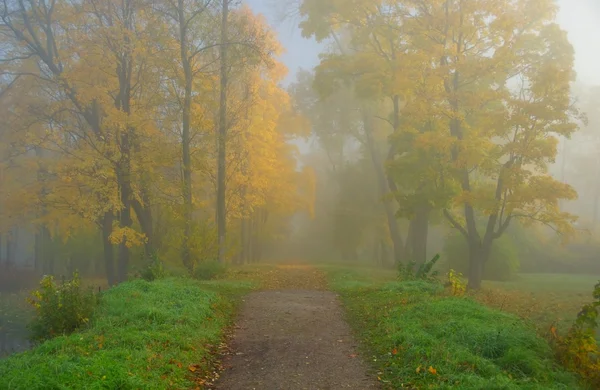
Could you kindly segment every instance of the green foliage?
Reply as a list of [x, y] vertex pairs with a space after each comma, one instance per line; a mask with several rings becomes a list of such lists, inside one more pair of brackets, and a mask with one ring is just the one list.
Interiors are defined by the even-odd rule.
[[422, 264], [415, 270], [417, 263], [414, 261], [409, 261], [407, 264], [399, 263], [398, 268], [398, 278], [401, 280], [436, 280], [438, 273], [437, 271], [431, 271], [440, 258], [440, 254], [436, 254], [431, 260], [426, 262]]
[[36, 341], [42, 341], [56, 336], [70, 334], [88, 323], [98, 302], [98, 297], [91, 288], [85, 289], [81, 288], [81, 281], [76, 271], [71, 280], [56, 283], [53, 276], [44, 276], [40, 283], [40, 289], [33, 292], [28, 301], [36, 308], [36, 313], [30, 325], [32, 339]]
[[223, 329], [229, 323], [239, 296], [249, 289], [246, 283], [202, 283], [186, 278], [168, 278], [150, 283], [140, 279], [121, 284], [105, 292], [97, 312], [87, 329], [69, 336], [56, 337], [27, 352], [0, 361], [0, 388], [20, 390], [59, 389], [179, 389], [196, 388], [195, 378], [201, 378], [213, 369], [214, 358], [210, 346], [219, 344], [223, 336]]
[[[484, 267], [483, 279], [487, 280], [506, 281], [513, 279], [519, 271], [520, 262], [517, 251], [514, 244], [507, 235], [493, 241], [490, 257]], [[444, 245], [444, 251], [450, 268], [462, 273], [467, 273], [469, 266], [469, 254], [468, 245], [464, 237], [459, 233], [452, 233], [447, 238]]]
[[219, 278], [225, 275], [227, 268], [224, 264], [220, 262], [215, 260], [209, 261], [203, 261], [199, 263], [194, 266], [193, 275], [194, 278], [200, 280], [210, 280]]
[[[365, 282], [354, 284], [350, 283], [350, 274], [344, 274], [345, 284], [334, 284], [341, 295], [352, 325], [364, 342], [364, 355], [372, 357], [372, 364], [379, 372], [380, 379], [389, 388], [484, 389], [580, 389], [576, 377], [556, 366], [551, 348], [545, 340], [537, 335], [536, 330], [515, 316], [482, 306], [470, 299], [444, 296], [440, 285], [421, 281], [398, 282], [381, 285], [374, 282], [369, 285]], [[334, 274], [336, 280], [340, 275]]]
[[167, 273], [162, 262], [155, 253], [151, 258], [150, 263], [144, 268], [140, 272], [140, 277], [147, 281], [152, 281], [166, 277]]

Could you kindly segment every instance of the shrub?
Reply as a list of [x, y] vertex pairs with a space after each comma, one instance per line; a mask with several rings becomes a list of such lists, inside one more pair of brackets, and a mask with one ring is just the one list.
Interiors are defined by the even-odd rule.
[[[520, 264], [517, 251], [513, 243], [509, 237], [504, 236], [493, 241], [490, 257], [484, 267], [484, 273], [483, 277], [485, 280], [506, 281], [513, 279], [519, 271]], [[462, 273], [467, 273], [469, 266], [469, 254], [467, 242], [463, 236], [459, 233], [454, 233], [447, 237], [444, 247], [444, 252], [447, 258], [449, 268], [450, 268]]]
[[398, 268], [398, 278], [401, 280], [435, 280], [437, 276], [437, 271], [432, 271], [434, 266], [440, 260], [440, 255], [436, 254], [431, 260], [426, 262], [422, 264], [415, 270], [416, 266], [416, 261], [411, 261], [406, 264], [399, 263]]
[[452, 295], [457, 296], [462, 296], [466, 293], [467, 285], [463, 279], [463, 275], [454, 271], [453, 269], [450, 269], [446, 276], [448, 280], [446, 284], [450, 289]]
[[40, 289], [32, 293], [32, 297], [27, 301], [35, 307], [36, 313], [30, 324], [32, 341], [42, 341], [60, 335], [69, 334], [88, 323], [98, 302], [98, 297], [91, 287], [86, 290], [82, 290], [79, 275], [75, 272], [71, 280], [56, 283], [53, 276], [44, 276], [40, 283]]
[[167, 273], [162, 262], [157, 255], [152, 255], [150, 263], [146, 267], [141, 270], [139, 274], [141, 278], [147, 281], [152, 281], [165, 278]]
[[591, 304], [584, 305], [579, 313], [575, 322], [568, 332], [566, 336], [562, 337], [556, 333], [556, 328], [552, 327], [551, 331], [553, 338], [559, 361], [567, 368], [581, 375], [584, 380], [595, 388], [600, 388], [600, 351], [598, 343], [595, 336], [598, 326], [597, 320], [599, 316], [600, 304], [600, 282], [598, 282], [594, 289], [593, 296], [594, 300]]
[[220, 262], [215, 260], [201, 262], [195, 265], [193, 272], [193, 278], [200, 280], [209, 280], [216, 279], [226, 274], [226, 266]]

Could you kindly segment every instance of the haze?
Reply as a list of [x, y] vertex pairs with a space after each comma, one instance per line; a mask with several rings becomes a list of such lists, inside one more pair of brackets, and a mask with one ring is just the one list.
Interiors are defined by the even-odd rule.
[[559, 389], [600, 388], [599, 347], [600, 281], [600, 2], [591, 0], [6, 0], [0, 4], [0, 388], [204, 388], [233, 389], [522, 388]]

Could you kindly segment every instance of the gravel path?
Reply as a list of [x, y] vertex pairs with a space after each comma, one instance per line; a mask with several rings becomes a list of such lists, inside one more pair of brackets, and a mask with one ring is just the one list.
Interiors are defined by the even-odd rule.
[[295, 390], [374, 389], [378, 389], [378, 383], [367, 375], [367, 368], [357, 355], [356, 344], [352, 337], [349, 326], [343, 319], [343, 312], [334, 293], [325, 291], [301, 290], [258, 291], [247, 296], [237, 322], [237, 327], [231, 346], [232, 353], [223, 360], [225, 370], [215, 388], [221, 390]]

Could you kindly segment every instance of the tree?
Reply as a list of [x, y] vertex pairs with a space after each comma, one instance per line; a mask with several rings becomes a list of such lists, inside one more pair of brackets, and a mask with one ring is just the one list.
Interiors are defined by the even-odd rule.
[[226, 190], [226, 156], [227, 122], [227, 107], [228, 63], [227, 59], [229, 0], [222, 0], [222, 12], [220, 52], [220, 92], [219, 115], [218, 143], [217, 196], [217, 224], [219, 244], [219, 261], [224, 263], [225, 250], [226, 228], [226, 203], [225, 196]]
[[[50, 1], [36, 3], [6, 2], [0, 12], [3, 31], [8, 38], [9, 48], [4, 62], [7, 73], [32, 80], [48, 100], [35, 111], [30, 108], [28, 119], [32, 117], [45, 125], [45, 148], [50, 145], [80, 166], [61, 164], [61, 172], [55, 176], [66, 183], [74, 177], [86, 177], [87, 193], [91, 192], [98, 203], [84, 211], [85, 216], [102, 222], [104, 229], [106, 263], [109, 280], [124, 281], [127, 277], [130, 247], [151, 239], [151, 220], [148, 208], [144, 209], [145, 185], [135, 170], [148, 171], [149, 167], [143, 164], [137, 165], [135, 158], [142, 155], [146, 143], [142, 137], [155, 134], [152, 122], [148, 120], [148, 104], [155, 95], [158, 79], [148, 64], [158, 46], [153, 45], [155, 21], [139, 17], [139, 2], [127, 1], [117, 5], [107, 1], [93, 1], [79, 7], [74, 4]], [[117, 275], [112, 278], [112, 242], [120, 245]], [[104, 197], [110, 190], [93, 191], [104, 184], [118, 190], [118, 198]], [[137, 216], [144, 232], [143, 236], [134, 230], [132, 208], [136, 209]], [[119, 227], [115, 229], [111, 223], [118, 210]], [[74, 197], [70, 197], [72, 203], [84, 203]], [[108, 166], [111, 172], [108, 176], [102, 171]], [[94, 184], [90, 177], [101, 180]], [[71, 187], [84, 187], [82, 182]], [[100, 159], [98, 163], [92, 162], [95, 157]], [[139, 197], [136, 190], [138, 184], [140, 189]]]
[[[559, 210], [558, 199], [572, 199], [577, 195], [571, 187], [555, 180], [547, 172], [547, 165], [556, 157], [557, 136], [568, 136], [578, 129], [574, 119], [578, 114], [570, 102], [570, 82], [574, 79], [573, 50], [564, 32], [552, 21], [557, 10], [552, 1], [531, 2], [525, 1], [447, 0], [433, 2], [409, 1], [413, 11], [406, 20], [412, 45], [418, 48], [416, 65], [422, 70], [420, 80], [428, 80], [427, 96], [430, 102], [425, 109], [428, 119], [420, 125], [430, 124], [433, 130], [419, 136], [415, 144], [438, 155], [443, 168], [436, 184], [445, 192], [457, 191], [444, 209], [445, 218], [466, 238], [469, 248], [469, 288], [480, 288], [483, 268], [489, 257], [492, 242], [503, 234], [513, 220], [518, 218], [550, 225], [562, 233], [570, 233], [573, 216]], [[414, 94], [408, 104], [420, 105], [425, 95]], [[452, 212], [462, 207], [461, 218]]]

